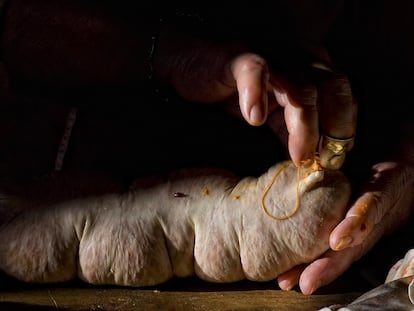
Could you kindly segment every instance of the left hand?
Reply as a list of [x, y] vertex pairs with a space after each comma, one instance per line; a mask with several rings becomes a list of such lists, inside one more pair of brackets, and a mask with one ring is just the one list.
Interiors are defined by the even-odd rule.
[[289, 290], [298, 284], [303, 294], [312, 294], [319, 288], [332, 282], [347, 270], [351, 264], [363, 256], [385, 235], [398, 228], [408, 217], [413, 211], [414, 195], [413, 191], [414, 179], [414, 166], [400, 162], [381, 162], [372, 167], [371, 179], [365, 186], [358, 199], [352, 204], [343, 221], [339, 223], [330, 235], [330, 249], [319, 258], [308, 264], [297, 266], [279, 276], [278, 283], [281, 289]]

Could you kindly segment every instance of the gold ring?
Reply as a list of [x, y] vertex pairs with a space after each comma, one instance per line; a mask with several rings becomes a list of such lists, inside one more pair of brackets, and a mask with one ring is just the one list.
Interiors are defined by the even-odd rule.
[[331, 151], [334, 155], [340, 155], [344, 153], [349, 151], [352, 147], [354, 143], [354, 136], [344, 139], [335, 138], [327, 135], [322, 135], [321, 140], [321, 148], [327, 150]]
[[320, 139], [319, 148], [319, 156], [320, 164], [323, 168], [332, 169], [339, 169], [343, 164], [345, 160], [346, 154], [353, 146], [354, 142], [354, 136], [344, 139], [335, 138], [327, 135], [322, 135]]

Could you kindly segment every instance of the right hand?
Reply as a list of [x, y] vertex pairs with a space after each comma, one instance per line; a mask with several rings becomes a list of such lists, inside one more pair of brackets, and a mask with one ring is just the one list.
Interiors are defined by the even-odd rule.
[[[344, 75], [335, 73], [326, 67], [320, 70], [323, 76], [316, 85], [313, 81], [299, 81], [295, 76], [295, 72], [288, 73], [294, 80], [281, 73], [270, 70], [267, 61], [258, 54], [247, 52], [241, 47], [204, 45], [200, 42], [181, 38], [175, 41], [165, 40], [170, 44], [169, 48], [160, 44], [160, 48], [171, 52], [160, 56], [165, 58], [162, 63], [167, 69], [161, 70], [161, 76], [173, 85], [180, 96], [189, 101], [208, 103], [228, 101], [233, 103], [232, 109], [244, 118], [250, 125], [259, 126], [267, 122], [281, 142], [285, 144], [289, 151], [290, 157], [297, 167], [307, 160], [314, 158], [322, 134], [341, 139], [347, 139], [355, 135], [357, 107], [353, 97], [349, 81]], [[338, 169], [344, 161], [345, 153], [338, 156], [327, 150], [320, 150], [322, 166]], [[330, 62], [326, 52], [322, 49], [319, 55], [323, 63]], [[171, 45], [180, 51], [174, 54]], [[312, 63], [307, 67], [303, 71], [311, 69]], [[280, 58], [279, 62], [288, 61]], [[192, 48], [185, 50], [185, 46]]]

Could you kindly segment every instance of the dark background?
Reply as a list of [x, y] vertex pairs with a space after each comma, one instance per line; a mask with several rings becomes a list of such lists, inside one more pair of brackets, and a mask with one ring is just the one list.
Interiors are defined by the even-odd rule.
[[[226, 168], [240, 175], [259, 175], [274, 163], [286, 158], [286, 150], [280, 146], [267, 127], [253, 127], [222, 112], [220, 105], [206, 105], [187, 103], [169, 91], [161, 90], [140, 73], [147, 60], [134, 36], [141, 27], [155, 27], [152, 20], [136, 20], [133, 14], [144, 8], [126, 3], [123, 7], [108, 1], [101, 5], [96, 2], [66, 1], [40, 0], [10, 0], [4, 8], [2, 19], [0, 87], [0, 173], [2, 177], [43, 175], [53, 172], [55, 159], [68, 111], [71, 107], [78, 107], [78, 114], [64, 162], [63, 170], [102, 172], [127, 180], [149, 173], [157, 173], [180, 167], [199, 166], [212, 166]], [[251, 40], [272, 55], [278, 51], [278, 43], [287, 41], [286, 32], [300, 39], [320, 40], [328, 46], [339, 69], [350, 77], [360, 110], [356, 144], [343, 169], [357, 183], [364, 180], [372, 164], [388, 156], [399, 142], [401, 124], [412, 123], [414, 44], [414, 4], [410, 1], [316, 1], [312, 7], [307, 1], [281, 1], [281, 7], [276, 8], [257, 2], [236, 8], [236, 3], [227, 10], [221, 8], [205, 11], [216, 32], [224, 23], [226, 31], [221, 35], [250, 36]], [[407, 248], [395, 243], [399, 238], [391, 237], [378, 246], [366, 259], [370, 263], [367, 267], [364, 260], [356, 267], [372, 281], [378, 282], [393, 260], [402, 256]], [[323, 31], [325, 25], [319, 25], [324, 16], [336, 11], [337, 7], [341, 7], [329, 30]], [[286, 15], [282, 9], [297, 3], [305, 8], [296, 15]], [[305, 33], [296, 30], [296, 18], [304, 25]], [[376, 260], [385, 253], [394, 254], [381, 261]]]

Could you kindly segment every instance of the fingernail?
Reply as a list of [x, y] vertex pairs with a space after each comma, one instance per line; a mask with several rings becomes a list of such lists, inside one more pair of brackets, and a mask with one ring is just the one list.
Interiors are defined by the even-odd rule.
[[321, 285], [320, 281], [315, 281], [315, 285], [314, 283], [313, 286], [309, 286], [309, 288], [306, 288], [306, 286], [303, 286], [302, 291], [302, 293], [306, 295], [310, 295], [314, 293]]
[[260, 106], [261, 105], [254, 105], [250, 111], [250, 116], [249, 114], [250, 122], [254, 125], [261, 125], [264, 121], [264, 114]]
[[302, 292], [306, 295], [312, 295], [317, 289], [317, 287], [313, 287], [307, 292]]
[[346, 236], [341, 238], [334, 248], [334, 250], [338, 251], [343, 249], [349, 246], [350, 246], [353, 241], [353, 238], [350, 236]]
[[281, 280], [283, 281], [279, 281], [279, 286], [282, 290], [289, 291], [296, 285], [294, 283], [293, 285], [290, 281], [286, 280]]

